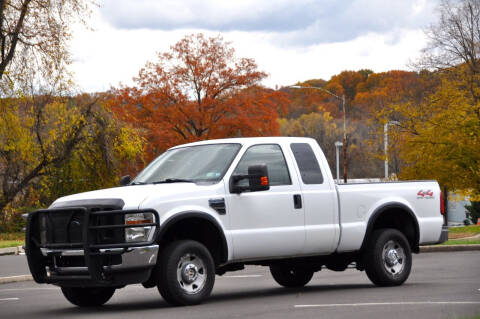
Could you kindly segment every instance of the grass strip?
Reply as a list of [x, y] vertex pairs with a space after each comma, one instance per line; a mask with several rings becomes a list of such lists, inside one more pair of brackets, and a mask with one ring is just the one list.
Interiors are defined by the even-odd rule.
[[24, 241], [12, 240], [4, 240], [0, 241], [0, 248], [2, 248], [15, 247], [24, 245]]
[[467, 245], [480, 244], [480, 239], [455, 239], [453, 240], [449, 240], [444, 243], [440, 244], [443, 245]]
[[449, 230], [449, 239], [454, 239], [468, 237], [474, 236], [478, 234], [480, 234], [480, 225], [469, 225], [471, 226], [454, 227], [450, 227]]

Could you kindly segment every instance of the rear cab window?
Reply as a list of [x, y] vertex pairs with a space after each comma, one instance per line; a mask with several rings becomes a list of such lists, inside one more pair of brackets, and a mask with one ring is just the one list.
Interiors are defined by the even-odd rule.
[[324, 180], [318, 161], [311, 147], [308, 143], [291, 143], [290, 146], [291, 149], [298, 166], [300, 172], [301, 178], [304, 184], [323, 184]]

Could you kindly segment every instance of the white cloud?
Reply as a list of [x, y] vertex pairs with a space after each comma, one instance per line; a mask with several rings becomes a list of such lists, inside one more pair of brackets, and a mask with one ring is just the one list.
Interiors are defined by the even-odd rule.
[[[405, 69], [408, 61], [416, 56], [426, 42], [420, 27], [428, 22], [422, 20], [431, 6], [431, 1], [412, 1], [408, 2], [411, 9], [410, 14], [406, 19], [408, 27], [401, 27], [402, 23], [391, 22], [393, 26], [381, 31], [367, 31], [366, 27], [355, 36], [346, 37], [336, 36], [328, 41], [323, 41], [314, 34], [321, 31], [326, 34], [338, 31], [318, 23], [302, 29], [268, 31], [260, 30], [250, 31], [242, 30], [221, 32], [214, 28], [210, 29], [187, 28], [183, 29], [167, 30], [148, 28], [121, 28], [110, 23], [105, 10], [96, 12], [91, 21], [95, 31], [86, 31], [82, 28], [75, 28], [72, 49], [74, 60], [72, 67], [77, 82], [81, 89], [88, 91], [104, 91], [119, 83], [132, 84], [132, 79], [148, 60], [154, 60], [157, 52], [166, 50], [187, 34], [202, 32], [210, 36], [222, 35], [227, 41], [231, 41], [239, 57], [250, 57], [256, 60], [260, 69], [271, 75], [263, 84], [271, 87], [285, 85], [313, 78], [329, 79], [333, 75], [345, 70], [356, 70], [368, 68], [378, 72], [394, 69]], [[362, 26], [366, 18], [361, 15], [366, 11], [373, 11], [370, 15], [381, 15], [385, 10], [381, 8], [391, 5], [380, 0], [375, 0], [367, 8], [362, 8], [363, 1], [348, 1], [351, 12], [345, 14], [352, 19], [349, 23], [354, 26]], [[229, 6], [255, 6], [256, 2], [248, 0], [239, 4], [232, 4]], [[388, 22], [388, 17], [379, 17], [379, 21], [372, 21], [373, 24], [384, 25]], [[143, 1], [133, 1], [140, 8], [131, 14], [149, 10], [140, 7]], [[167, 5], [165, 11], [175, 16], [177, 12]], [[285, 5], [289, 1], [284, 0], [275, 2], [280, 6]], [[359, 16], [355, 21], [353, 16], [356, 10]], [[194, 10], [187, 6], [178, 10]], [[166, 1], [174, 6], [178, 2]], [[265, 1], [260, 1], [259, 6], [265, 5]], [[136, 20], [141, 20], [143, 16], [137, 16]], [[126, 2], [119, 1], [119, 7]], [[219, 10], [226, 7], [219, 4]], [[300, 0], [305, 4], [310, 0]], [[239, 17], [244, 12], [239, 10]]]
[[[370, 33], [350, 41], [316, 45], [303, 48], [278, 48], [258, 36], [253, 37], [238, 33], [229, 35], [228, 39], [233, 40], [239, 54], [243, 56], [254, 56], [261, 69], [266, 70], [271, 76], [263, 83], [270, 87], [291, 85], [298, 81], [304, 81], [309, 79], [320, 78], [327, 80], [333, 75], [337, 74], [344, 70], [350, 70], [371, 69], [375, 72], [379, 72], [397, 69], [406, 69], [410, 60], [416, 58], [425, 42], [425, 38], [421, 30], [402, 32], [398, 31], [385, 34]], [[392, 37], [397, 37], [398, 39], [393, 46], [390, 42]]]
[[348, 41], [369, 32], [383, 33], [398, 28], [408, 29], [417, 28], [432, 20], [433, 16], [433, 7], [437, 0], [407, 0], [397, 1], [371, 0], [255, 0], [231, 0], [227, 1], [211, 0], [186, 0], [182, 1], [170, 0], [157, 1], [153, 0], [105, 0], [101, 12], [104, 17], [112, 26], [122, 29], [132, 29], [145, 28], [158, 30], [199, 29], [224, 32], [236, 31], [279, 32], [288, 34], [280, 40], [285, 43], [303, 45], [324, 42]]

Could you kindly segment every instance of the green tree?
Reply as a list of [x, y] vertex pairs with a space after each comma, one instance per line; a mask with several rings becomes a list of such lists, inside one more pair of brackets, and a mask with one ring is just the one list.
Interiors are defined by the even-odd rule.
[[428, 29], [429, 43], [417, 65], [436, 70], [435, 74], [438, 79], [433, 91], [426, 91], [421, 99], [395, 102], [388, 105], [377, 114], [385, 122], [391, 119], [400, 120], [400, 130], [392, 132], [394, 143], [400, 146], [400, 156], [405, 163], [399, 175], [402, 178], [432, 178], [438, 180], [443, 186], [472, 195], [473, 200], [480, 195], [480, 116], [480, 72], [478, 43], [480, 43], [480, 2], [473, 0], [456, 1], [444, 0], [439, 5], [439, 21]]
[[400, 121], [399, 130], [392, 130], [390, 135], [393, 143], [399, 146], [399, 154], [404, 164], [398, 177], [408, 179], [437, 179], [442, 186], [468, 194], [476, 196], [480, 195], [480, 131], [480, 119], [479, 115], [480, 106], [466, 84], [469, 80], [465, 78], [465, 66], [456, 68], [455, 74], [452, 69], [443, 75], [441, 83], [434, 93], [426, 97], [425, 101], [421, 103], [415, 103], [409, 102], [389, 105], [378, 114], [383, 120], [394, 118]]
[[41, 96], [27, 97], [20, 99], [4, 99], [0, 101], [0, 212], [8, 206], [13, 207], [29, 205], [44, 205], [59, 195], [100, 187], [111, 186], [116, 182], [119, 171], [123, 169], [125, 161], [135, 161], [143, 152], [143, 141], [136, 131], [117, 121], [112, 114], [103, 107], [100, 96], [81, 95], [73, 98], [68, 98]]

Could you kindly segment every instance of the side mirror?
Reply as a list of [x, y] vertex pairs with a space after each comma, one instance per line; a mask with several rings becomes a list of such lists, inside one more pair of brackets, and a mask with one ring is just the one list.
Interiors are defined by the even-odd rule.
[[128, 185], [131, 181], [131, 177], [128, 175], [126, 175], [120, 178], [120, 183], [119, 181], [120, 186], [124, 186]]
[[[255, 165], [248, 166], [248, 175], [233, 175], [230, 180], [230, 192], [238, 194], [247, 191], [253, 192], [269, 190], [270, 186], [269, 185], [268, 170], [266, 164], [259, 164]], [[247, 180], [247, 185], [241, 185], [246, 183], [239, 183], [244, 180]]]

